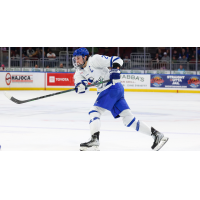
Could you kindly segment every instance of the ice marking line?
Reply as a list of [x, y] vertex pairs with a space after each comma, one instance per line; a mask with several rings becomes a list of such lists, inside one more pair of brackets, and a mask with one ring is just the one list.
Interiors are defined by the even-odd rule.
[[[24, 128], [31, 129], [29, 128], [44, 129], [58, 129], [73, 130], [80, 130], [78, 131], [82, 130], [86, 130], [89, 131], [89, 126], [88, 129], [84, 129], [70, 128], [62, 128], [46, 127], [32, 127], [16, 126], [0, 126], [0, 127], [9, 128]], [[103, 131], [118, 132], [123, 132], [121, 133], [126, 132], [137, 132], [136, 130], [132, 129], [130, 131], [122, 130], [109, 130], [104, 129], [100, 130]], [[183, 134], [188, 135], [186, 134], [200, 135], [200, 133], [186, 133], [170, 132], [162, 132], [165, 134]]]

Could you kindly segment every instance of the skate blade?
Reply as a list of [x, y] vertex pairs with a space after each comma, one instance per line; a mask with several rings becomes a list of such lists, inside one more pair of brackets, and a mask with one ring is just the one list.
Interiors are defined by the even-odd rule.
[[94, 146], [90, 147], [80, 147], [80, 151], [100, 151], [99, 148], [99, 146]]
[[160, 142], [153, 150], [155, 151], [159, 151], [166, 143], [169, 139], [170, 138], [164, 137], [163, 137]]

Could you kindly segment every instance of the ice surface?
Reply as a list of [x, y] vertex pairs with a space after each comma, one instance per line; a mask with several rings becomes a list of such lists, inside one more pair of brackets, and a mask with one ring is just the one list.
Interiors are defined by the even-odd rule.
[[[80, 143], [87, 141], [90, 136], [89, 127], [89, 119], [88, 112], [94, 103], [97, 96], [96, 93], [91, 91], [85, 94], [78, 95], [74, 92], [59, 95], [23, 104], [16, 104], [4, 96], [4, 92], [0, 90], [0, 139], [1, 151], [6, 150], [51, 150], [78, 151]], [[132, 111], [136, 118], [145, 122], [149, 125], [164, 133], [169, 139], [168, 143], [160, 150], [165, 151], [200, 151], [200, 95], [189, 93], [148, 93], [126, 92], [125, 97]], [[153, 142], [152, 138], [136, 131], [123, 125], [122, 119], [114, 119], [110, 113], [106, 112], [101, 118], [100, 151], [151, 151], [151, 146]], [[24, 100], [56, 92], [57, 91], [8, 91], [11, 95], [20, 100]]]

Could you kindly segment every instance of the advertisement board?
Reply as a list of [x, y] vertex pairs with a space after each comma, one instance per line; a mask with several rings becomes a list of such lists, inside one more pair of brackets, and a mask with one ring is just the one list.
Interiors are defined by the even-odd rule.
[[[121, 82], [124, 87], [125, 91], [134, 92], [193, 92], [198, 93], [200, 88], [200, 75], [188, 75], [182, 74], [178, 75], [152, 74], [121, 74]], [[62, 90], [74, 88], [74, 78], [73, 80], [74, 73], [52, 73], [30, 72], [0, 72], [0, 89], [3, 90]], [[92, 87], [89, 91], [96, 91], [96, 87]]]
[[74, 86], [74, 82], [73, 78], [74, 74], [70, 73], [47, 73], [47, 86]]
[[121, 74], [121, 82], [125, 89], [133, 89], [138, 88], [142, 89], [143, 88], [150, 88], [150, 75], [146, 75], [142, 74], [144, 75], [136, 74]]
[[151, 75], [151, 87], [162, 88], [182, 88], [199, 89], [200, 87], [200, 76], [196, 75], [162, 75], [158, 74], [160, 75]]
[[0, 88], [3, 89], [44, 89], [45, 87], [45, 75], [42, 73], [37, 73], [19, 72], [1, 72], [0, 75]]
[[46, 85], [47, 83], [46, 87], [48, 88], [51, 87], [52, 89], [52, 86], [56, 88], [57, 87], [62, 87], [60, 88], [67, 86], [75, 87], [74, 86], [74, 78], [73, 80], [74, 73], [47, 73], [46, 80]]

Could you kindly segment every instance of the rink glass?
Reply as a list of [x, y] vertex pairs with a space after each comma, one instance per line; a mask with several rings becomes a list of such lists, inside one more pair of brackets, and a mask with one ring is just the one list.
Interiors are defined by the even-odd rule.
[[[121, 69], [122, 73], [155, 74], [191, 74], [198, 75], [200, 70], [199, 56], [200, 52], [200, 47], [86, 47], [90, 53], [90, 55], [97, 54], [109, 56], [119, 56], [123, 59], [124, 63]], [[74, 67], [77, 67], [77, 59], [73, 57], [73, 51], [79, 47], [51, 47], [51, 51], [56, 54], [56, 58], [47, 58], [47, 54], [50, 48], [48, 47], [33, 47], [32, 49], [39, 52], [37, 56], [31, 57], [25, 55], [28, 47], [0, 47], [0, 62], [1, 70], [8, 71], [14, 71], [57, 72], [73, 72], [75, 71]], [[187, 59], [182, 58], [185, 50]], [[179, 70], [181, 64], [184, 70]], [[174, 57], [176, 51], [176, 59]], [[158, 54], [159, 58], [157, 59]], [[41, 52], [45, 52], [44, 54]], [[5, 66], [3, 70], [3, 66]]]

